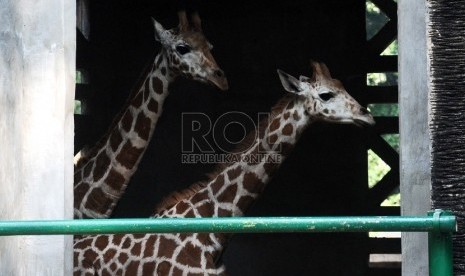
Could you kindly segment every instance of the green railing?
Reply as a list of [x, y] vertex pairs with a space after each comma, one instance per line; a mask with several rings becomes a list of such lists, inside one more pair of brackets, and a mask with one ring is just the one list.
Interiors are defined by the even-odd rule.
[[452, 233], [457, 230], [456, 219], [450, 212], [436, 210], [428, 213], [428, 216], [374, 217], [265, 217], [258, 218], [248, 217], [220, 218], [189, 218], [175, 219], [171, 218], [155, 219], [103, 219], [81, 220], [25, 221], [0, 221], [0, 236], [23, 235], [63, 235], [86, 234], [135, 233], [190, 233], [194, 232], [248, 233], [297, 232], [429, 232], [429, 263], [431, 276], [446, 276], [453, 275], [452, 266]]

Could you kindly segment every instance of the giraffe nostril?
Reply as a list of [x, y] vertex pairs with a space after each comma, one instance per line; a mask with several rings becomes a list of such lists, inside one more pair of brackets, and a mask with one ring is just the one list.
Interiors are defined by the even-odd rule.
[[215, 73], [216, 77], [223, 78], [224, 76], [224, 72], [221, 70], [216, 70]]
[[362, 107], [361, 106], [360, 111], [362, 115], [366, 115], [370, 113], [366, 108]]

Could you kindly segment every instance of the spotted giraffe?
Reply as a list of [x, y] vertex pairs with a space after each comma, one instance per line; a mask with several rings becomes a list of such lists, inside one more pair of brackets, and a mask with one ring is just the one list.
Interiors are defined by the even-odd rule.
[[203, 34], [201, 29], [200, 18], [196, 12], [192, 16], [192, 26], [190, 26], [185, 11], [180, 11], [179, 16], [179, 28], [170, 30], [165, 30], [162, 25], [152, 18], [155, 29], [155, 37], [162, 45], [160, 52], [155, 58], [139, 88], [130, 97], [125, 107], [115, 120], [108, 132], [90, 152], [87, 156], [82, 157], [75, 168], [74, 181], [74, 218], [105, 218], [109, 217], [126, 188], [142, 157], [152, 136], [157, 122], [162, 112], [162, 105], [169, 92], [169, 86], [179, 75], [198, 81], [212, 84], [223, 90], [228, 90], [228, 82], [223, 72], [218, 66], [210, 51], [212, 47]]
[[[274, 173], [292, 149], [303, 131], [316, 121], [353, 124], [361, 126], [374, 125], [374, 120], [370, 113], [350, 96], [339, 81], [331, 78], [328, 68], [324, 64], [313, 62], [313, 78], [301, 77], [300, 80], [278, 70], [278, 74], [285, 89], [292, 94], [284, 97], [275, 105], [268, 120], [263, 121], [257, 131], [250, 134], [242, 143], [234, 159], [239, 161], [221, 166], [210, 176], [210, 180], [195, 184], [183, 191], [175, 193], [165, 199], [157, 208], [153, 217], [158, 218], [225, 217], [242, 216], [263, 191]], [[191, 234], [136, 234], [100, 235], [83, 236], [76, 240], [74, 249], [75, 275], [223, 275], [227, 273], [221, 262], [220, 257], [228, 238], [227, 234], [216, 234], [195, 233]]]

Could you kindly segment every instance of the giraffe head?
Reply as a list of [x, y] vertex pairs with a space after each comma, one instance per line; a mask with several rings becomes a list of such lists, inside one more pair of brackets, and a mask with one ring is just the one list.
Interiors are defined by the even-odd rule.
[[324, 63], [312, 62], [313, 76], [310, 78], [303, 76], [298, 79], [278, 69], [278, 74], [285, 90], [292, 93], [296, 94], [301, 97], [301, 102], [304, 106], [306, 114], [318, 120], [329, 122], [354, 124], [360, 126], [374, 125], [375, 121], [367, 109], [363, 107], [351, 96], [347, 92], [340, 81], [332, 78], [328, 68]]
[[167, 57], [169, 69], [176, 75], [181, 75], [185, 77], [203, 82], [212, 84], [222, 90], [228, 90], [228, 82], [222, 69], [220, 69], [211, 53], [212, 46], [205, 37], [202, 32], [200, 18], [197, 13], [193, 14], [191, 18], [192, 24], [189, 24], [185, 11], [178, 12], [179, 20], [179, 24], [178, 28], [167, 30], [159, 23], [152, 18], [155, 30], [155, 39], [160, 42]]

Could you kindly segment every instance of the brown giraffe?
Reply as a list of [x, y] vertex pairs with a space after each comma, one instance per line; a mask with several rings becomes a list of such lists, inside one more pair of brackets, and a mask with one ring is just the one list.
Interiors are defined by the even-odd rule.
[[74, 180], [74, 218], [106, 218], [110, 216], [116, 204], [124, 192], [129, 181], [136, 169], [146, 149], [162, 111], [162, 105], [169, 92], [169, 86], [179, 75], [202, 82], [210, 83], [223, 90], [228, 89], [227, 79], [210, 52], [212, 46], [206, 39], [201, 30], [200, 19], [197, 13], [192, 14], [192, 26], [190, 26], [185, 11], [180, 11], [179, 16], [179, 28], [170, 30], [166, 30], [156, 21], [152, 19], [155, 29], [155, 37], [162, 45], [160, 53], [156, 56], [143, 81], [130, 97], [125, 107], [117, 117], [108, 132], [90, 152], [79, 161], [75, 169]]
[[[251, 133], [237, 153], [240, 161], [230, 164], [224, 164], [212, 174], [209, 181], [195, 184], [185, 190], [167, 197], [158, 207], [153, 218], [208, 217], [221, 217], [242, 216], [261, 193], [273, 175], [295, 144], [303, 130], [316, 121], [356, 124], [362, 126], [375, 124], [372, 115], [348, 94], [338, 80], [332, 79], [326, 66], [319, 63], [312, 63], [314, 73], [312, 78], [302, 77], [298, 80], [278, 69], [279, 76], [285, 89], [293, 94], [282, 98], [273, 109], [269, 119], [264, 121], [256, 132]], [[84, 236], [75, 240], [74, 251], [75, 275], [226, 275], [225, 269], [221, 262], [220, 257], [228, 237], [224, 234], [129, 234]]]

